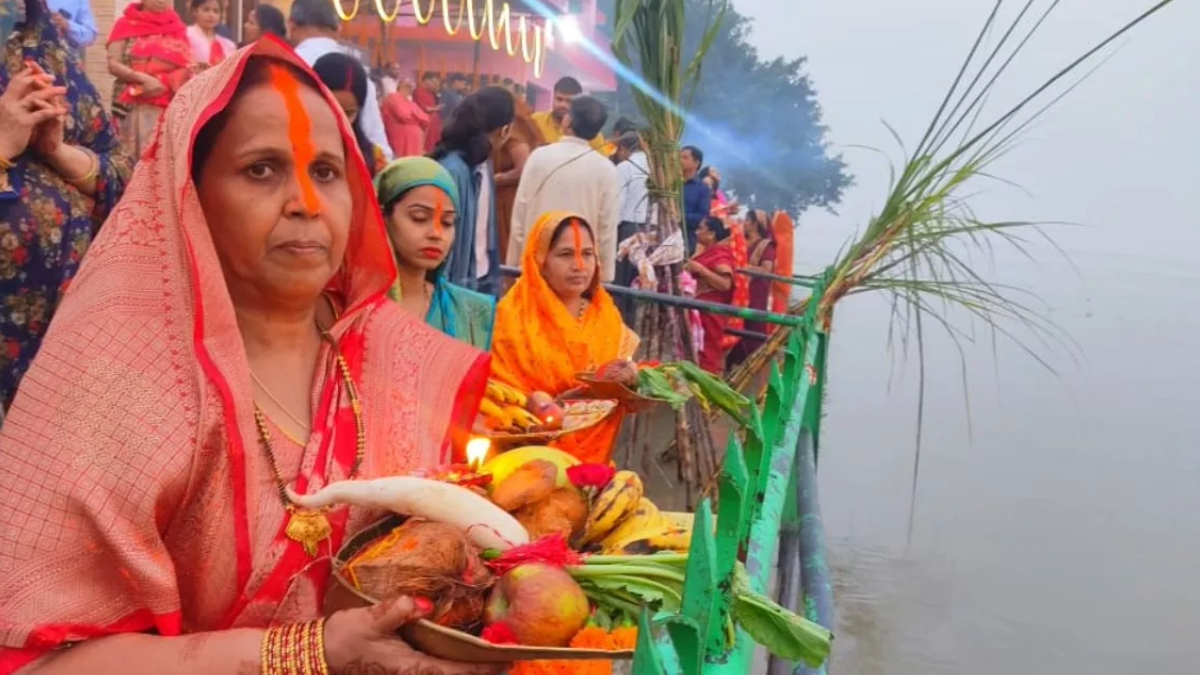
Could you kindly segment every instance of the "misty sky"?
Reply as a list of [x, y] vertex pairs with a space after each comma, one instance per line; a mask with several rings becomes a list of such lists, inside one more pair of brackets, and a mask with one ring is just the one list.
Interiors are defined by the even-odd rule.
[[[1075, 340], [1073, 356], [1034, 344], [1059, 372], [1053, 374], [1007, 343], [993, 352], [986, 339], [959, 352], [947, 339], [926, 336], [925, 426], [913, 540], [906, 543], [917, 417], [915, 366], [886, 352], [888, 311], [876, 293], [839, 302], [831, 348], [829, 391], [821, 454], [822, 506], [837, 569], [843, 671], [869, 675], [988, 675], [1010, 671], [1014, 649], [1026, 667], [1063, 674], [1191, 671], [1200, 654], [1185, 626], [1200, 597], [1193, 571], [1200, 562], [1200, 462], [1193, 448], [1200, 429], [1195, 382], [1200, 360], [1194, 341], [1200, 330], [1200, 206], [1200, 1], [1179, 0], [1122, 40], [1111, 60], [1042, 120], [1021, 146], [992, 169], [1033, 194], [993, 185], [970, 202], [985, 219], [1078, 222], [1052, 230], [1071, 262], [1044, 245], [1034, 249], [1035, 263], [1000, 249], [984, 277], [1026, 287], [1046, 300], [1044, 312]], [[764, 55], [806, 56], [826, 122], [858, 180], [835, 215], [813, 211], [802, 216], [796, 250], [801, 271], [816, 271], [829, 262], [837, 246], [876, 211], [887, 192], [888, 166], [878, 155], [845, 147], [857, 143], [901, 156], [881, 120], [894, 126], [910, 147], [918, 141], [992, 4], [991, 0], [731, 0], [739, 11], [757, 20], [752, 40]], [[1153, 0], [1066, 0], [995, 91], [992, 109], [1015, 102], [1072, 59], [1151, 4]], [[1107, 637], [1113, 615], [1138, 628], [1138, 640], [1114, 641]], [[971, 395], [964, 396], [963, 361]]]
[[[985, 200], [994, 214], [1089, 224], [1089, 231], [1063, 232], [1059, 239], [1075, 255], [1120, 253], [1132, 265], [1149, 256], [1161, 264], [1187, 266], [1200, 258], [1192, 230], [1200, 221], [1193, 200], [1200, 178], [1200, 39], [1200, 3], [1179, 0], [1124, 39], [1117, 54], [1034, 130], [1024, 147], [1002, 165], [1002, 174], [1033, 193], [1032, 201], [1015, 192], [1002, 192], [997, 199]], [[886, 119], [911, 144], [918, 139], [992, 3], [987, 0], [856, 0], [789, 2], [781, 0], [732, 0], [737, 10], [757, 20], [752, 39], [764, 55], [806, 56], [834, 143], [868, 145], [899, 155], [880, 119]], [[1151, 0], [1065, 0], [1008, 76], [997, 102], [1009, 103], [1149, 4]], [[886, 193], [886, 166], [877, 156], [852, 149], [845, 152], [859, 183], [845, 198], [840, 222], [864, 222]], [[830, 223], [829, 217], [814, 213], [806, 224]]]

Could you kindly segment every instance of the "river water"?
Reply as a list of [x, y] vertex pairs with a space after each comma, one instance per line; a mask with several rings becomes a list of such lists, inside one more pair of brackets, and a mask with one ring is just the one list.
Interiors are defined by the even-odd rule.
[[[995, 170], [1033, 194], [995, 187], [971, 200], [987, 217], [1062, 220], [1081, 224], [1049, 228], [1067, 255], [1035, 242], [1032, 261], [1000, 248], [983, 276], [1028, 288], [1045, 301], [1038, 314], [1055, 322], [1075, 342], [1069, 349], [1021, 334], [1057, 372], [1051, 372], [1003, 339], [994, 349], [985, 331], [961, 353], [937, 328], [927, 327], [924, 427], [914, 519], [909, 523], [919, 379], [916, 359], [887, 350], [888, 307], [879, 297], [861, 296], [840, 304], [833, 336], [820, 480], [839, 616], [832, 672], [859, 675], [988, 675], [1022, 671], [1072, 675], [1195, 674], [1200, 657], [1193, 613], [1200, 603], [1200, 456], [1197, 452], [1200, 303], [1200, 221], [1193, 201], [1200, 181], [1200, 46], [1194, 37], [1200, 3], [1182, 2], [1124, 41], [1116, 55], [1034, 129], [1028, 141]], [[991, 2], [950, 1], [803, 3], [786, 10], [773, 0], [734, 0], [739, 10], [758, 19], [752, 39], [768, 55], [806, 56], [835, 143], [872, 145], [898, 156], [879, 120], [887, 119], [911, 145], [917, 139]], [[1137, 0], [1067, 1], [995, 97], [1012, 100], [1148, 2]], [[877, 156], [845, 149], [859, 184], [847, 194], [838, 214], [805, 213], [798, 239], [803, 270], [819, 269], [856, 225], [864, 223], [886, 194], [887, 166]]]

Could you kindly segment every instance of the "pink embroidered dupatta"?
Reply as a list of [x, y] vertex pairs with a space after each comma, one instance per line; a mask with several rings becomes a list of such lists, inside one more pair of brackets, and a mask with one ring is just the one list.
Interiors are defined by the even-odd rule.
[[[193, 80], [174, 98], [122, 201], [97, 237], [51, 326], [38, 358], [24, 380], [0, 437], [0, 675], [10, 673], [62, 644], [122, 632], [188, 633], [237, 626], [260, 626], [318, 616], [329, 579], [329, 562], [315, 562], [283, 535], [284, 513], [254, 428], [250, 376], [233, 308], [189, 172], [191, 145], [197, 131], [229, 102], [250, 56], [282, 59], [312, 73], [283, 43], [264, 38]], [[475, 417], [490, 365], [487, 356], [412, 319], [383, 297], [396, 275], [371, 183], [349, 129], [342, 121], [356, 208], [346, 258], [328, 290], [342, 311], [332, 331], [349, 365], [365, 407], [367, 450], [361, 477], [400, 474], [444, 461]], [[330, 354], [324, 354], [327, 371], [314, 392], [314, 434], [301, 454], [279, 457], [281, 473], [303, 492], [346, 477], [356, 452], [353, 415]], [[335, 537], [322, 545], [318, 560], [379, 515], [342, 508], [331, 513]]]

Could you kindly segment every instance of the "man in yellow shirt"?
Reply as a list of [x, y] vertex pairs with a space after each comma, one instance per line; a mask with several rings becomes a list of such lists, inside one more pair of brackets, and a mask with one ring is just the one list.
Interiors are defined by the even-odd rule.
[[[563, 123], [566, 116], [570, 109], [572, 99], [583, 93], [581, 84], [574, 77], [566, 76], [556, 82], [553, 92], [552, 109], [548, 111], [538, 112], [531, 115], [532, 120], [540, 130], [547, 144], [557, 143], [563, 136], [565, 131]], [[598, 151], [604, 152], [608, 145], [605, 140], [603, 134], [599, 134], [588, 143], [592, 148]]]

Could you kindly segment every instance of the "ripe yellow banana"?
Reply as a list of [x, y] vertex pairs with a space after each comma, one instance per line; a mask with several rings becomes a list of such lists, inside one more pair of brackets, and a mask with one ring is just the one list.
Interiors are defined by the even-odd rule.
[[480, 411], [484, 416], [501, 423], [507, 420], [507, 416], [500, 406], [496, 402], [489, 398], [483, 398], [480, 403]]
[[638, 503], [636, 508], [598, 542], [604, 549], [634, 539], [645, 537], [664, 528], [667, 524], [658, 507], [648, 498], [643, 497]]
[[584, 535], [580, 543], [584, 545], [601, 540], [625, 518], [635, 511], [643, 495], [644, 487], [640, 478], [635, 472], [623, 470], [617, 472], [609, 483], [596, 498], [587, 519], [584, 530]]
[[503, 405], [514, 405], [523, 408], [528, 404], [528, 398], [526, 394], [515, 388], [501, 382], [494, 380], [488, 380], [486, 387], [486, 396], [496, 402]]
[[687, 552], [690, 546], [691, 538], [691, 530], [677, 527], [665, 527], [656, 531], [644, 532], [633, 538], [604, 547], [604, 555], [645, 555], [664, 551]]
[[510, 404], [503, 408], [503, 411], [506, 415], [510, 427], [522, 430], [527, 430], [541, 424], [541, 420], [525, 409], [514, 404]]

